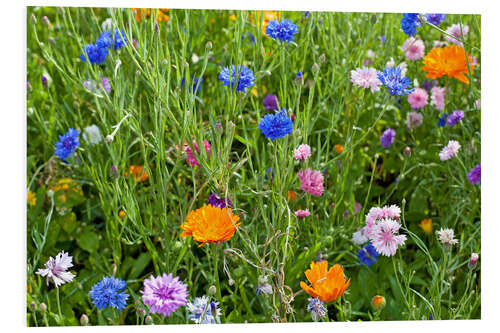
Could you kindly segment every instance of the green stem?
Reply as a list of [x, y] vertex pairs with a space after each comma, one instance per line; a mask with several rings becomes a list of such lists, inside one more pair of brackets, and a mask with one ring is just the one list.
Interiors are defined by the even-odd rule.
[[[214, 244], [213, 248], [213, 252], [214, 272], [214, 282], [216, 287], [217, 297], [220, 303], [220, 308], [223, 308], [223, 302], [221, 294], [221, 290], [220, 285], [218, 271], [218, 254], [216, 245]], [[224, 314], [221, 315], [224, 316]]]
[[62, 313], [60, 303], [60, 295], [59, 288], [56, 288], [56, 294], [58, 310], [59, 318], [57, 319], [62, 320]]

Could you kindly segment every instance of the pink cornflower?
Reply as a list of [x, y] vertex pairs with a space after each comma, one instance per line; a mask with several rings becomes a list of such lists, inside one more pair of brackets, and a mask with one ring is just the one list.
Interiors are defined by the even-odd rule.
[[172, 273], [168, 274], [164, 273], [163, 275], [155, 277], [151, 275], [149, 279], [145, 279], [143, 283], [145, 289], [141, 291], [144, 304], [149, 305], [149, 312], [153, 314], [156, 313], [160, 313], [165, 317], [169, 316], [181, 306], [186, 305], [188, 293], [186, 284], [179, 280], [179, 276], [174, 278]]
[[[192, 150], [186, 142], [184, 145], [185, 149], [186, 157], [187, 162], [192, 166], [196, 166], [200, 167], [200, 165], [195, 156], [195, 155]], [[205, 140], [203, 140], [204, 145], [205, 147], [205, 151], [208, 157], [210, 157], [210, 147], [211, 147], [209, 142]], [[197, 143], [194, 139], [193, 142], [193, 146], [196, 150], [196, 154], [200, 153]]]
[[298, 178], [300, 179], [301, 183], [300, 189], [306, 192], [316, 196], [321, 196], [323, 192], [324, 188], [324, 178], [321, 171], [316, 171], [308, 168], [304, 170], [300, 170], [297, 174]]
[[422, 88], [415, 88], [414, 92], [411, 93], [408, 97], [408, 102], [412, 108], [412, 109], [416, 110], [422, 108], [426, 106], [428, 102], [428, 94], [426, 90]]
[[49, 280], [52, 280], [56, 287], [58, 287], [64, 283], [71, 282], [76, 275], [72, 274], [73, 273], [67, 271], [67, 269], [73, 266], [72, 261], [72, 257], [63, 251], [56, 255], [55, 259], [51, 257], [49, 259], [46, 263], [44, 269], [40, 269], [35, 273], [47, 278], [47, 285], [49, 284]]
[[422, 58], [425, 54], [425, 46], [422, 40], [417, 40], [413, 37], [410, 37], [403, 43], [402, 48], [406, 58], [409, 60], [414, 60], [414, 61]]
[[453, 229], [445, 229], [441, 228], [439, 231], [436, 231], [439, 240], [444, 246], [448, 247], [452, 245], [458, 244], [458, 240], [454, 238], [454, 233]]
[[293, 213], [301, 220], [306, 217], [310, 216], [310, 211], [307, 209], [303, 210], [298, 210], [295, 212]]
[[392, 219], [387, 218], [380, 221], [374, 225], [370, 238], [373, 245], [379, 254], [390, 257], [390, 256], [394, 256], [399, 246], [403, 245], [406, 239], [406, 235], [400, 235], [398, 234], [401, 224], [396, 221]]
[[407, 117], [405, 123], [406, 124], [408, 129], [411, 130], [422, 125], [423, 121], [423, 117], [421, 113], [415, 112], [409, 112], [407, 115]]
[[[465, 25], [456, 24], [452, 24], [446, 31], [447, 33], [452, 35], [461, 40], [466, 36], [469, 30], [469, 27]], [[462, 46], [462, 42], [459, 41], [449, 36], [445, 36], [446, 40], [452, 43], [457, 45]]]
[[350, 75], [351, 73], [351, 81], [356, 85], [363, 88], [370, 88], [372, 92], [381, 90], [380, 89], [381, 82], [378, 78], [377, 71], [375, 68], [362, 67], [364, 68], [358, 68], [355, 70], [351, 70]]
[[478, 110], [482, 109], [481, 108], [481, 99], [477, 99], [474, 103], [474, 108]]
[[431, 105], [436, 106], [434, 107], [438, 110], [443, 110], [445, 105], [444, 99], [445, 95], [446, 89], [445, 87], [440, 87], [436, 86], [431, 89]]
[[306, 160], [311, 154], [311, 149], [309, 145], [305, 144], [301, 144], [295, 151], [294, 154], [294, 158], [297, 160]]
[[366, 216], [366, 226], [362, 229], [364, 234], [369, 238], [372, 234], [372, 228], [379, 220], [386, 219], [400, 220], [401, 209], [396, 205], [390, 205], [392, 206], [376, 207], [372, 207]]
[[454, 140], [450, 140], [447, 145], [443, 148], [439, 154], [440, 160], [444, 161], [448, 160], [456, 155], [461, 147], [460, 143], [459, 142]]

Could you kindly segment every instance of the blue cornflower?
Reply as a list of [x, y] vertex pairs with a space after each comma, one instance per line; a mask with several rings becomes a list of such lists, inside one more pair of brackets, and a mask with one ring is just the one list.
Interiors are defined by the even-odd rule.
[[401, 27], [404, 32], [409, 36], [414, 36], [416, 32], [417, 27], [420, 27], [421, 25], [419, 14], [415, 13], [405, 13], [402, 18], [401, 21]]
[[396, 95], [401, 95], [399, 96], [407, 95], [413, 92], [415, 88], [407, 89], [411, 86], [411, 81], [406, 77], [402, 75], [401, 69], [399, 66], [395, 67], [390, 67], [386, 66], [383, 72], [378, 71], [378, 78], [389, 90], [391, 96]]
[[195, 297], [192, 303], [189, 300], [186, 306], [189, 313], [188, 318], [197, 324], [220, 324], [220, 309], [218, 309], [219, 303], [213, 301], [209, 303], [209, 299], [206, 295], [201, 297]]
[[296, 80], [300, 80], [303, 79], [303, 73], [300, 71], [298, 71], [296, 75]]
[[377, 262], [379, 254], [371, 242], [360, 249], [358, 253], [358, 257], [360, 261], [360, 263], [365, 265], [369, 267], [370, 266]]
[[271, 20], [266, 27], [266, 34], [270, 37], [274, 39], [278, 38], [279, 39], [284, 42], [293, 42], [294, 38], [294, 34], [298, 33], [298, 27], [290, 20], [284, 19], [282, 20]]
[[[125, 34], [122, 29], [115, 29], [114, 32], [115, 32], [114, 37], [114, 49], [116, 50], [128, 44], [127, 38], [126, 38]], [[121, 37], [120, 35], [121, 32]], [[123, 40], [122, 38], [123, 36]]]
[[266, 169], [265, 179], [267, 180], [269, 178], [268, 175], [270, 175], [270, 180], [272, 181], [274, 177], [274, 172], [272, 172], [272, 168], [270, 167]]
[[287, 110], [283, 108], [280, 112], [276, 112], [275, 114], [269, 114], [263, 117], [260, 121], [258, 126], [261, 131], [265, 136], [273, 141], [276, 139], [282, 138], [288, 134], [292, 134], [293, 126], [292, 120], [288, 116], [286, 111]]
[[103, 46], [99, 46], [98, 44], [87, 44], [81, 52], [80, 58], [84, 63], [86, 60], [85, 54], [86, 54], [91, 64], [103, 64], [106, 59], [107, 53], [108, 55], [108, 50], [107, 48]]
[[[252, 46], [255, 42], [255, 38], [251, 32], [249, 32], [248, 31], [247, 36]], [[241, 39], [243, 40], [245, 39], [245, 35], [242, 34]]]
[[448, 115], [447, 113], [444, 113], [439, 117], [437, 125], [439, 127], [443, 127], [446, 123]]
[[56, 148], [54, 154], [61, 159], [65, 160], [72, 155], [78, 146], [80, 146], [79, 139], [79, 131], [71, 128], [64, 134], [59, 136], [59, 141], [55, 145]]
[[236, 91], [244, 92], [248, 87], [255, 85], [253, 81], [255, 78], [252, 71], [245, 66], [239, 65], [236, 70], [235, 64], [230, 67], [226, 67], [222, 68], [220, 73], [218, 77], [220, 81], [223, 81], [224, 86], [229, 86], [233, 89], [237, 79]]
[[[203, 82], [203, 78], [199, 77], [200, 78], [193, 78], [193, 76], [191, 81], [192, 85], [192, 93], [195, 94], [199, 91], [201, 87]], [[185, 83], [185, 79], [184, 77], [181, 81], [181, 87], [182, 89]]]
[[445, 20], [446, 16], [446, 14], [424, 14], [425, 19], [426, 17], [427, 22], [431, 23], [436, 26], [439, 26], [440, 23]]
[[100, 47], [110, 48], [113, 41], [113, 37], [111, 32], [109, 31], [103, 31], [105, 32], [101, 33], [96, 42], [96, 46], [97, 45]]
[[309, 302], [307, 306], [307, 310], [312, 313], [311, 314], [313, 321], [317, 321], [322, 318], [327, 314], [327, 310], [322, 301], [316, 298], [309, 298], [308, 300]]
[[120, 311], [126, 307], [127, 298], [130, 296], [122, 291], [126, 288], [126, 282], [120, 279], [112, 277], [104, 277], [101, 281], [95, 284], [90, 291], [89, 295], [97, 309], [103, 309], [107, 307], [112, 307], [118, 309]]

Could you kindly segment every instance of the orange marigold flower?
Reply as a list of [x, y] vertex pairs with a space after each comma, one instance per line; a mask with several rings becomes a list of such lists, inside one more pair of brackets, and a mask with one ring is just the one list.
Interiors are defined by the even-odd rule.
[[37, 198], [35, 194], [35, 193], [30, 190], [28, 192], [28, 196], [27, 200], [30, 206], [31, 207], [36, 206]]
[[344, 268], [338, 264], [333, 265], [328, 271], [328, 261], [324, 260], [325, 261], [311, 262], [310, 269], [306, 270], [305, 274], [312, 287], [301, 281], [300, 285], [303, 290], [313, 297], [317, 298], [326, 303], [334, 301], [343, 294], [350, 284], [350, 277], [346, 282], [344, 272]]
[[[132, 12], [135, 14], [135, 18], [137, 22], [140, 22], [143, 18], [147, 18], [151, 16], [151, 9], [147, 8], [131, 8]], [[156, 9], [156, 18], [157, 22], [168, 21], [169, 19], [168, 15], [164, 12], [169, 12], [169, 9], [165, 9], [161, 8], [163, 9]]]
[[192, 236], [194, 240], [200, 242], [200, 247], [201, 246], [209, 242], [213, 243], [227, 241], [231, 239], [240, 223], [238, 223], [239, 219], [239, 216], [233, 214], [231, 208], [222, 208], [213, 206], [209, 204], [190, 212], [187, 217], [185, 222], [179, 227], [185, 231], [180, 235], [181, 237]]
[[371, 303], [372, 305], [376, 310], [384, 308], [386, 304], [386, 301], [384, 297], [379, 295], [377, 295], [373, 297]]
[[289, 190], [287, 194], [288, 200], [291, 201], [295, 200], [296, 196], [296, 195], [295, 191], [291, 190]]
[[[446, 76], [460, 80], [460, 81], [468, 84], [469, 81], [466, 75], [468, 73], [466, 57], [464, 48], [455, 45], [445, 47], [432, 49], [423, 59], [423, 65], [422, 70], [426, 72], [426, 78], [434, 79]], [[471, 74], [474, 68], [472, 64], [472, 58], [468, 55], [469, 59], [468, 58]]]
[[124, 175], [128, 178], [129, 174], [133, 177], [136, 182], [141, 182], [146, 181], [149, 177], [147, 171], [143, 169], [145, 168], [143, 166], [131, 165], [129, 168], [129, 172], [125, 171]]
[[423, 219], [419, 224], [419, 225], [426, 234], [430, 234], [432, 231], [433, 227], [432, 223], [432, 219]]
[[343, 152], [344, 150], [344, 146], [340, 145], [341, 144], [336, 144], [334, 147], [335, 151], [339, 154]]

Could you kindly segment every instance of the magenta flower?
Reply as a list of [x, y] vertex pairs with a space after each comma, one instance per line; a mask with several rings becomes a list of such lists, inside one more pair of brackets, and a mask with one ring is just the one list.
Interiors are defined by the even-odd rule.
[[294, 154], [294, 158], [297, 160], [306, 160], [311, 154], [311, 149], [309, 145], [305, 144], [301, 144], [295, 151]]
[[438, 110], [443, 110], [445, 105], [444, 99], [445, 95], [446, 89], [445, 87], [438, 87], [436, 86], [431, 89], [431, 105], [436, 106], [434, 107]]
[[355, 70], [351, 70], [350, 75], [351, 73], [351, 80], [353, 84], [363, 88], [370, 88], [371, 92], [379, 91], [382, 84], [378, 77], [376, 69], [372, 68], [362, 67], [364, 68], [358, 68]]
[[380, 220], [387, 219], [400, 220], [401, 209], [396, 205], [390, 205], [392, 206], [376, 207], [372, 207], [366, 216], [366, 225], [362, 230], [364, 235], [368, 237], [372, 236], [372, 229], [375, 224]]
[[165, 316], [169, 316], [181, 306], [186, 305], [188, 296], [187, 285], [180, 281], [178, 276], [174, 278], [171, 272], [168, 276], [165, 272], [162, 276], [154, 277], [152, 276], [148, 279], [144, 279], [144, 289], [141, 293], [144, 304], [148, 305], [150, 313], [159, 313]]
[[[187, 162], [192, 166], [196, 166], [200, 167], [200, 165], [195, 156], [195, 155], [189, 145], [185, 144], [184, 144]], [[210, 147], [211, 147], [209, 142], [205, 140], [203, 140], [204, 145], [205, 147], [205, 151], [208, 157], [210, 157]], [[194, 139], [193, 142], [193, 146], [196, 150], [196, 154], [200, 153], [197, 143]]]
[[[452, 35], [460, 40], [462, 40], [467, 34], [469, 30], [469, 27], [465, 25], [457, 24], [452, 24], [446, 31], [447, 33]], [[461, 42], [454, 38], [449, 36], [445, 36], [446, 40], [459, 46], [462, 46], [462, 42]]]
[[416, 110], [422, 108], [426, 106], [428, 102], [428, 94], [426, 90], [422, 88], [415, 88], [415, 90], [409, 95], [408, 96], [408, 102], [410, 105], [412, 109]]
[[320, 171], [315, 171], [308, 168], [304, 170], [300, 170], [297, 174], [298, 178], [300, 179], [301, 183], [300, 189], [306, 192], [316, 196], [321, 196], [324, 189], [323, 185], [324, 181], [324, 177]]
[[410, 37], [403, 43], [402, 48], [406, 58], [409, 60], [418, 60], [424, 57], [425, 53], [425, 46], [422, 40], [417, 40], [413, 37]]
[[445, 161], [450, 159], [456, 155], [461, 147], [460, 143], [459, 142], [454, 140], [450, 140], [447, 145], [443, 148], [439, 154], [440, 159], [441, 161]]
[[295, 212], [293, 213], [301, 220], [306, 217], [310, 216], [310, 212], [307, 208], [306, 210], [298, 210]]
[[47, 278], [47, 285], [49, 284], [49, 280], [52, 280], [56, 287], [58, 287], [64, 283], [71, 282], [76, 275], [66, 270], [73, 266], [72, 261], [72, 257], [63, 251], [56, 255], [55, 259], [51, 257], [49, 259], [46, 263], [44, 269], [41, 268], [35, 273]]
[[403, 245], [406, 239], [406, 235], [400, 235], [398, 234], [401, 224], [395, 220], [386, 218], [380, 221], [374, 225], [372, 230], [372, 234], [370, 238], [373, 245], [379, 254], [389, 257], [395, 255], [396, 252], [399, 246]]

